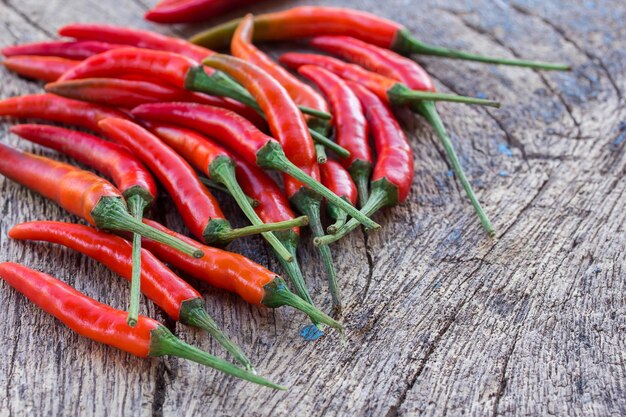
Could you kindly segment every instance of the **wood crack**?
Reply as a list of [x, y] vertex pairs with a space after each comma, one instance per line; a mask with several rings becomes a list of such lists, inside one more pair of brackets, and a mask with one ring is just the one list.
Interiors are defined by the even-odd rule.
[[39, 23], [34, 20], [26, 13], [22, 11], [17, 7], [11, 3], [7, 0], [0, 0], [4, 5], [18, 15], [29, 24], [36, 29], [43, 33], [50, 38], [55, 38], [56, 36], [55, 34], [50, 32], [39, 24]]
[[499, 377], [499, 383], [497, 392], [495, 394], [492, 417], [496, 417], [498, 413], [498, 410], [500, 402], [505, 393], [507, 385], [507, 371], [510, 359], [516, 347], [522, 327], [520, 324], [512, 343], [505, 356], [501, 371]]

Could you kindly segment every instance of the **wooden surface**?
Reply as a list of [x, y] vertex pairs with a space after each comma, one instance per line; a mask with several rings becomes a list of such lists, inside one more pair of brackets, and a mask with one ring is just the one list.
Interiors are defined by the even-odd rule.
[[[473, 95], [484, 94], [504, 102], [501, 110], [452, 105], [439, 106], [479, 197], [498, 230], [496, 239], [486, 237], [457, 182], [452, 178], [440, 144], [423, 121], [409, 114], [400, 114], [415, 151], [416, 176], [408, 203], [377, 216], [383, 230], [365, 238], [360, 231], [333, 247], [345, 301], [346, 345], [332, 332], [315, 343], [307, 343], [296, 334], [306, 322], [302, 315], [285, 308], [275, 311], [249, 306], [233, 295], [205, 288], [208, 309], [229, 335], [248, 352], [260, 373], [291, 387], [287, 393], [273, 392], [176, 358], [142, 360], [78, 337], [1, 282], [0, 297], [4, 319], [0, 321], [0, 416], [270, 416], [557, 415], [626, 415], [626, 230], [626, 155], [626, 39], [624, 2], [617, 0], [501, 1], [311, 0], [307, 1], [270, 1], [255, 11], [308, 3], [342, 4], [362, 8], [398, 20], [426, 41], [489, 54], [571, 62], [574, 72], [551, 73], [425, 58], [420, 60], [435, 77], [440, 90]], [[53, 204], [0, 177], [0, 261], [13, 260], [58, 276], [94, 298], [124, 309], [129, 286], [87, 258], [51, 245], [8, 241], [6, 231], [17, 222], [40, 219], [75, 220]], [[0, 46], [52, 38], [58, 26], [75, 21], [97, 21], [169, 31], [140, 20], [150, 0], [1, 0], [0, 5]], [[301, 250], [301, 261], [316, 303], [328, 310], [330, 303], [319, 259], [308, 243]], [[0, 98], [39, 91], [40, 86], [1, 70]], [[279, 270], [258, 238], [233, 244], [232, 249]], [[205, 334], [165, 321], [181, 338], [219, 355], [224, 354]], [[164, 198], [156, 219], [181, 227], [170, 201]], [[33, 149], [6, 132], [12, 122], [0, 123], [0, 140], [25, 149]], [[147, 303], [142, 311], [165, 322], [164, 314]], [[225, 210], [242, 223], [232, 204], [224, 199]], [[189, 35], [197, 28], [179, 26], [174, 33]]]

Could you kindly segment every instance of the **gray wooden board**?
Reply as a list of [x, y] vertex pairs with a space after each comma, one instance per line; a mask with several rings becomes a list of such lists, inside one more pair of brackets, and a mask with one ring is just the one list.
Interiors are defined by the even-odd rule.
[[[203, 288], [208, 308], [230, 337], [245, 349], [262, 374], [291, 387], [288, 392], [276, 392], [227, 377], [192, 363], [170, 358], [143, 360], [81, 338], [36, 308], [4, 283], [0, 283], [0, 301], [5, 319], [0, 322], [0, 416], [225, 416], [304, 415], [308, 416], [517, 415], [626, 415], [626, 287], [625, 249], [626, 93], [626, 8], [620, 0], [494, 1], [328, 0], [324, 1], [270, 1], [255, 8], [255, 12], [311, 3], [354, 6], [400, 21], [425, 41], [489, 54], [571, 62], [573, 72], [553, 73], [427, 58], [419, 59], [435, 77], [439, 90], [498, 98], [505, 105], [499, 110], [444, 104], [439, 106], [465, 167], [498, 231], [495, 239], [487, 238], [443, 156], [443, 149], [423, 121], [407, 113], [398, 113], [415, 151], [416, 174], [409, 201], [376, 217], [383, 229], [366, 237], [359, 231], [333, 247], [345, 302], [346, 344], [333, 332], [313, 344], [297, 336], [306, 319], [289, 309], [258, 309], [223, 291]], [[92, 297], [122, 309], [126, 306], [129, 286], [96, 263], [56, 246], [9, 241], [6, 232], [16, 223], [34, 219], [77, 220], [35, 194], [0, 177], [0, 261], [16, 261], [58, 276]], [[203, 25], [167, 28], [146, 23], [140, 17], [151, 1], [39, 0], [1, 0], [0, 5], [0, 46], [50, 38], [58, 27], [69, 22], [105, 22], [188, 35]], [[305, 242], [299, 255], [315, 301], [324, 309], [331, 307], [318, 257], [311, 245]], [[206, 335], [167, 321], [162, 312], [145, 302], [143, 312], [165, 322], [182, 338], [215, 354], [224, 354]], [[0, 98], [40, 91], [40, 86], [1, 70]], [[277, 264], [257, 237], [232, 244], [232, 248], [278, 271]], [[7, 131], [13, 120], [0, 124], [0, 140], [47, 156], [54, 153], [19, 141]], [[183, 230], [171, 202], [164, 197], [154, 217]], [[221, 201], [236, 224], [244, 224], [230, 200]]]

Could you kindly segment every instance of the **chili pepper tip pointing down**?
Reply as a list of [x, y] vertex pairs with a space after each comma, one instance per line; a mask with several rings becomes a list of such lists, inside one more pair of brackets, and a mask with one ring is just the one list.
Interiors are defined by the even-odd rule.
[[[570, 65], [556, 63], [488, 57], [431, 45], [418, 40], [402, 25], [366, 12], [345, 8], [310, 6], [304, 6], [277, 12], [255, 16], [255, 41], [293, 40], [299, 38], [307, 38], [322, 35], [338, 35], [351, 36], [372, 44], [395, 51], [404, 55], [409, 55], [413, 53], [489, 63], [526, 67], [548, 70], [570, 70]], [[214, 49], [227, 47], [241, 19], [234, 19], [193, 36], [189, 41]]]
[[58, 319], [75, 332], [99, 343], [106, 344], [140, 357], [152, 357], [170, 355], [190, 360], [242, 379], [275, 389], [285, 390], [286, 388], [244, 370], [229, 362], [209, 354], [178, 339], [165, 327], [153, 319], [143, 316], [139, 316], [137, 324], [134, 328], [127, 326], [125, 319], [126, 313], [96, 301], [53, 277], [18, 264], [5, 262], [0, 264], [0, 277], [35, 304], [45, 311]]

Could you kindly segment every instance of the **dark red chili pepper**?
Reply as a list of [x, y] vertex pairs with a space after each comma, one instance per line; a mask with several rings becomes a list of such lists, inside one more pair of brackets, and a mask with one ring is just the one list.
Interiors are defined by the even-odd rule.
[[52, 200], [68, 211], [86, 220], [91, 224], [103, 229], [110, 230], [126, 231], [139, 234], [157, 240], [185, 253], [194, 256], [202, 256], [202, 253], [177, 239], [149, 227], [137, 220], [129, 214], [120, 191], [107, 181], [90, 172], [79, 169], [70, 165], [16, 150], [0, 143], [0, 174], [9, 178]]
[[[356, 205], [357, 201], [357, 188], [351, 177], [350, 173], [339, 163], [331, 159], [323, 166], [320, 166], [320, 171], [322, 183], [334, 192], [334, 193], [350, 202], [351, 204]], [[335, 223], [327, 228], [330, 233], [334, 233], [346, 222], [347, 218], [346, 213], [336, 207], [332, 204], [327, 204], [327, 210], [331, 218]]]
[[44, 81], [54, 81], [72, 68], [78, 65], [81, 61], [72, 60], [63, 58], [43, 56], [32, 56], [24, 55], [22, 56], [11, 56], [2, 61], [2, 64], [8, 69], [24, 77]]
[[51, 93], [74, 99], [123, 108], [132, 108], [142, 104], [157, 102], [177, 101], [190, 102], [212, 105], [229, 109], [247, 118], [260, 128], [265, 127], [265, 121], [255, 110], [237, 101], [227, 98], [222, 98], [186, 90], [169, 85], [150, 81], [124, 79], [118, 78], [89, 78], [83, 79], [49, 83], [45, 86], [46, 90]]
[[360, 205], [363, 206], [368, 197], [368, 187], [372, 169], [372, 158], [369, 141], [368, 127], [360, 101], [345, 82], [334, 74], [320, 67], [305, 65], [298, 69], [299, 73], [316, 84], [326, 96], [330, 103], [334, 117], [335, 139], [338, 144], [350, 152], [350, 157], [341, 161], [343, 165], [349, 172], [357, 187]]
[[[91, 135], [58, 127], [42, 125], [16, 125], [10, 131], [32, 142], [54, 149], [71, 157], [93, 168], [111, 178], [126, 200], [130, 214], [139, 220], [143, 219], [143, 214], [156, 197], [156, 185], [150, 173], [140, 161], [125, 148]], [[141, 260], [141, 240], [140, 235], [134, 233], [133, 244], [133, 272], [130, 304], [129, 309], [129, 325], [134, 326], [137, 319], [139, 307]]]
[[[235, 165], [227, 151], [196, 132], [185, 128], [160, 124], [148, 124], [147, 128], [195, 168], [226, 187], [248, 219], [253, 225], [260, 226], [265, 225], [248, 202], [246, 195], [237, 181], [235, 170]], [[267, 232], [261, 234], [272, 247], [279, 257], [288, 260], [293, 260], [292, 255], [281, 243], [273, 233]]]
[[393, 105], [403, 105], [425, 100], [434, 101], [445, 101], [499, 107], [499, 103], [489, 100], [430, 91], [414, 91], [396, 80], [365, 69], [358, 65], [350, 64], [333, 57], [315, 54], [295, 53], [288, 53], [281, 56], [279, 60], [283, 64], [294, 69], [304, 65], [312, 65], [321, 67], [343, 78], [363, 85], [377, 94], [382, 100]]
[[140, 126], [125, 119], [103, 119], [99, 124], [105, 135], [112, 140], [128, 148], [146, 164], [164, 186], [172, 198], [185, 224], [193, 234], [208, 243], [218, 245], [225, 245], [234, 239], [268, 231], [287, 229], [294, 226], [291, 222], [258, 226], [250, 226], [239, 229], [232, 229], [229, 222], [225, 218], [217, 201], [201, 183], [192, 167], [172, 149], [166, 145], [158, 138]]
[[[329, 113], [329, 109], [328, 105], [322, 96], [310, 86], [304, 83], [294, 76], [257, 48], [251, 42], [253, 34], [253, 15], [247, 15], [242, 22], [241, 30], [237, 31], [231, 42], [231, 53], [235, 56], [239, 58], [252, 63], [264, 70], [283, 86], [296, 104], [321, 111], [325, 113]], [[306, 116], [307, 122], [310, 127], [324, 136], [327, 134], [330, 127], [328, 121], [314, 117]], [[324, 146], [316, 143], [316, 151], [318, 155], [318, 163], [323, 155]]]
[[7, 116], [19, 118], [33, 118], [85, 127], [93, 131], [100, 132], [98, 125], [98, 121], [106, 118], [128, 118], [126, 114], [113, 108], [65, 98], [51, 94], [36, 94], [10, 98], [0, 101], [0, 116]]
[[342, 325], [289, 291], [283, 279], [267, 269], [240, 255], [203, 245], [189, 238], [172, 231], [153, 221], [145, 219], [146, 224], [172, 236], [178, 238], [203, 251], [205, 255], [202, 259], [197, 259], [181, 256], [175, 251], [164, 245], [149, 239], [144, 239], [144, 246], [160, 259], [172, 265], [193, 277], [214, 287], [236, 293], [249, 303], [274, 308], [287, 305], [297, 309], [308, 315], [311, 319], [341, 330]]
[[[311, 40], [313, 45], [327, 51], [332, 51], [343, 58], [358, 64], [368, 69], [401, 82], [410, 88], [414, 89], [431, 88], [433, 83], [419, 64], [392, 51], [385, 49], [348, 37], [324, 37]], [[411, 103], [411, 108], [425, 117], [429, 122], [442, 142], [450, 160], [454, 171], [470, 200], [485, 230], [490, 234], [494, 234], [494, 228], [475, 195], [471, 185], [464, 172], [452, 143], [438, 114], [434, 103], [427, 101]]]
[[81, 60], [100, 53], [123, 46], [124, 45], [95, 41], [77, 41], [73, 42], [63, 41], [45, 41], [40, 42], [11, 46], [2, 49], [1, 53], [7, 57], [19, 55], [44, 56], [65, 58], [76, 60]]
[[[173, 319], [182, 323], [206, 330], [248, 370], [253, 370], [251, 363], [242, 350], [226, 337], [212, 318], [205, 310], [204, 299], [197, 291], [172, 271], [147, 250], [142, 250], [141, 255], [141, 292], [161, 308]], [[132, 268], [133, 248], [131, 244], [122, 238], [82, 225], [61, 222], [38, 221], [18, 224], [8, 232], [12, 239], [25, 240], [44, 241], [62, 245], [95, 259], [125, 279], [131, 280], [133, 273]]]
[[74, 23], [61, 27], [57, 32], [62, 36], [70, 37], [82, 41], [96, 41], [131, 46], [139, 48], [157, 50], [171, 52], [186, 56], [198, 62], [207, 56], [214, 53], [212, 50], [193, 44], [185, 40], [171, 37], [152, 31], [138, 29], [104, 24], [84, 23]]
[[[377, 158], [373, 173], [370, 196], [362, 211], [370, 215], [383, 207], [396, 205], [404, 201], [408, 196], [413, 178], [414, 170], [413, 154], [405, 135], [392, 113], [385, 103], [369, 90], [355, 83], [349, 83], [350, 86], [359, 98], [365, 111], [370, 130], [374, 140]], [[338, 240], [358, 226], [358, 222], [351, 220], [333, 234], [315, 239], [315, 244], [323, 246]]]
[[[404, 55], [420, 54], [506, 65], [511, 65], [549, 70], [570, 70], [569, 65], [522, 60], [488, 57], [427, 44], [418, 40], [402, 25], [366, 12], [345, 8], [310, 6], [305, 6], [257, 16], [254, 18], [255, 28], [254, 41], [267, 41], [290, 40], [325, 35], [335, 35], [350, 36], [381, 47], [393, 50]], [[191, 42], [214, 49], [227, 47], [241, 19], [236, 19], [198, 34], [191, 38]]]
[[151, 9], [147, 11], [144, 17], [147, 20], [160, 23], [183, 23], [198, 22], [219, 16], [230, 10], [260, 1], [258, 0], [163, 0]]
[[75, 332], [97, 342], [111, 346], [140, 357], [149, 357], [170, 355], [191, 360], [245, 380], [276, 389], [285, 389], [285, 388], [246, 371], [224, 360], [211, 355], [184, 342], [176, 337], [165, 327], [158, 322], [145, 316], [140, 316], [136, 327], [130, 328], [125, 321], [125, 312], [113, 308], [88, 297], [62, 282], [48, 275], [17, 264], [7, 262], [0, 264], [0, 277], [35, 304], [58, 319]]

